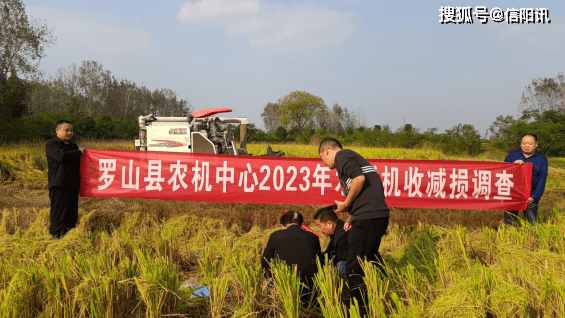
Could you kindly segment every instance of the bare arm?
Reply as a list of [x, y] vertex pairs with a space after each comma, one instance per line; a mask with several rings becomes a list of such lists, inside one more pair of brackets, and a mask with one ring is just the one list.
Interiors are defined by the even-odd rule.
[[335, 201], [337, 208], [333, 211], [338, 212], [342, 212], [349, 207], [358, 195], [363, 187], [364, 185], [365, 180], [365, 176], [364, 175], [360, 175], [352, 180], [351, 182], [351, 186], [350, 186], [347, 198], [343, 202], [337, 201]]

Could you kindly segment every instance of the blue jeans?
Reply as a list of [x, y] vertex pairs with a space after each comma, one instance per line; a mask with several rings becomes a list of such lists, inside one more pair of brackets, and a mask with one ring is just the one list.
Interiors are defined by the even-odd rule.
[[337, 262], [336, 266], [339, 272], [339, 274], [342, 279], [346, 279], [347, 278], [345, 266], [346, 265], [346, 261], [339, 261], [341, 262]]
[[[526, 219], [530, 224], [534, 225], [536, 221], [538, 212], [538, 204], [539, 203], [535, 202], [533, 203], [529, 203], [526, 210], [524, 211], [524, 215]], [[512, 226], [514, 222], [518, 220], [518, 211], [505, 211], [504, 216], [504, 221], [506, 225], [508, 225]]]

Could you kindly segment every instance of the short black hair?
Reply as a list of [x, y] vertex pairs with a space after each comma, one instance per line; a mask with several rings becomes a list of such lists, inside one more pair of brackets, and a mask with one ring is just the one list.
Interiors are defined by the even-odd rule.
[[289, 211], [287, 212], [281, 216], [280, 220], [280, 224], [285, 227], [291, 225], [291, 224], [295, 224], [299, 226], [302, 226], [303, 222], [303, 216], [299, 212], [293, 211]]
[[533, 137], [535, 142], [537, 143], [537, 135], [535, 134], [524, 134], [523, 136], [522, 134], [521, 141], [524, 137], [529, 136]]
[[315, 219], [313, 220], [320, 220], [320, 222], [325, 223], [329, 221], [335, 223], [339, 222], [339, 218], [337, 215], [334, 211], [335, 208], [338, 208], [334, 205], [330, 205], [332, 206], [328, 206], [318, 209], [316, 213], [313, 218]]
[[342, 145], [341, 144], [337, 139], [329, 137], [327, 137], [321, 141], [318, 152], [319, 154], [322, 153], [323, 149], [327, 149], [328, 148], [333, 149], [340, 148], [338, 149], [343, 149]]
[[72, 126], [71, 122], [70, 122], [67, 120], [63, 120], [65, 119], [57, 121], [56, 126], [56, 128], [59, 128], [61, 125], [66, 124], [71, 124]]

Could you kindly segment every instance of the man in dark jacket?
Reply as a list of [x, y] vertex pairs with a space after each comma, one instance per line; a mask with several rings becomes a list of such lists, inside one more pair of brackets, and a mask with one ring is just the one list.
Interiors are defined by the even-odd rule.
[[49, 232], [55, 238], [59, 238], [63, 236], [71, 229], [75, 227], [78, 219], [78, 204], [80, 181], [80, 159], [84, 151], [71, 141], [73, 134], [73, 128], [70, 122], [65, 120], [57, 121], [56, 128], [56, 137], [50, 140], [46, 144], [46, 155], [48, 163], [48, 178], [49, 196], [51, 203]]
[[314, 216], [314, 220], [316, 221], [318, 228], [323, 234], [330, 237], [330, 241], [325, 251], [322, 256], [323, 258], [327, 253], [328, 257], [338, 269], [340, 275], [344, 280], [346, 277], [346, 270], [345, 270], [348, 248], [348, 232], [346, 232], [344, 228], [345, 222], [340, 219], [334, 211], [335, 206], [328, 206], [318, 210]]
[[314, 277], [317, 272], [317, 265], [316, 260], [320, 257], [321, 253], [320, 242], [318, 236], [301, 228], [303, 221], [303, 217], [299, 212], [289, 211], [281, 217], [280, 222], [283, 229], [275, 232], [270, 235], [269, 239], [261, 258], [261, 265], [264, 270], [267, 277], [272, 277], [269, 261], [283, 261], [289, 266], [296, 265], [301, 281], [306, 287], [303, 291], [301, 299], [303, 305], [308, 302], [309, 298], [313, 289], [313, 283]]
[[390, 211], [385, 201], [384, 188], [380, 177], [375, 168], [357, 153], [351, 150], [344, 149], [339, 141], [333, 138], [325, 138], [320, 144], [318, 153], [321, 159], [328, 168], [337, 170], [345, 201], [335, 201], [336, 207], [335, 212], [343, 212], [348, 211], [350, 216], [349, 221], [344, 224], [345, 231], [349, 231], [348, 240], [348, 254], [346, 262], [347, 278], [351, 296], [358, 300], [360, 307], [360, 315], [365, 317], [367, 301], [366, 286], [363, 278], [364, 273], [358, 258], [365, 259], [382, 269], [381, 265], [383, 261], [378, 251], [381, 243], [382, 236], [386, 233], [389, 221]]

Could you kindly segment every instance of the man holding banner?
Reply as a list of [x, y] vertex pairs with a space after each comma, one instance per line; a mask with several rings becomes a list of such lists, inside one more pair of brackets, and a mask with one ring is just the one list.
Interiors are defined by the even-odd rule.
[[46, 142], [46, 155], [48, 163], [48, 179], [49, 197], [51, 202], [50, 209], [50, 224], [49, 231], [53, 238], [59, 238], [63, 236], [70, 230], [75, 227], [78, 219], [78, 209], [79, 189], [81, 180], [80, 173], [80, 167], [81, 157], [84, 151], [71, 141], [73, 134], [73, 126], [69, 121], [61, 120], [56, 123], [56, 137], [55, 137]]
[[[528, 205], [524, 212], [524, 216], [530, 224], [534, 225], [537, 217], [538, 209], [538, 204], [544, 192], [548, 171], [548, 162], [546, 157], [542, 154], [536, 151], [538, 145], [537, 140], [537, 136], [534, 134], [527, 134], [522, 137], [520, 147], [521, 148], [510, 152], [505, 159], [504, 162], [515, 163], [521, 165], [528, 162], [533, 164], [531, 186], [531, 194], [527, 201]], [[517, 218], [518, 211], [505, 211], [504, 218], [505, 224], [510, 225], [519, 218]]]
[[344, 226], [345, 231], [349, 231], [346, 270], [351, 296], [358, 300], [362, 317], [366, 314], [365, 306], [367, 302], [366, 286], [363, 279], [364, 273], [357, 257], [372, 262], [382, 270], [382, 258], [378, 251], [382, 237], [386, 232], [389, 221], [389, 209], [385, 201], [384, 187], [380, 177], [375, 168], [360, 155], [351, 150], [344, 150], [338, 140], [331, 138], [326, 138], [319, 144], [319, 157], [329, 169], [337, 169], [339, 180], [345, 199], [344, 201], [335, 201], [337, 207], [335, 212], [349, 211], [350, 216]]

